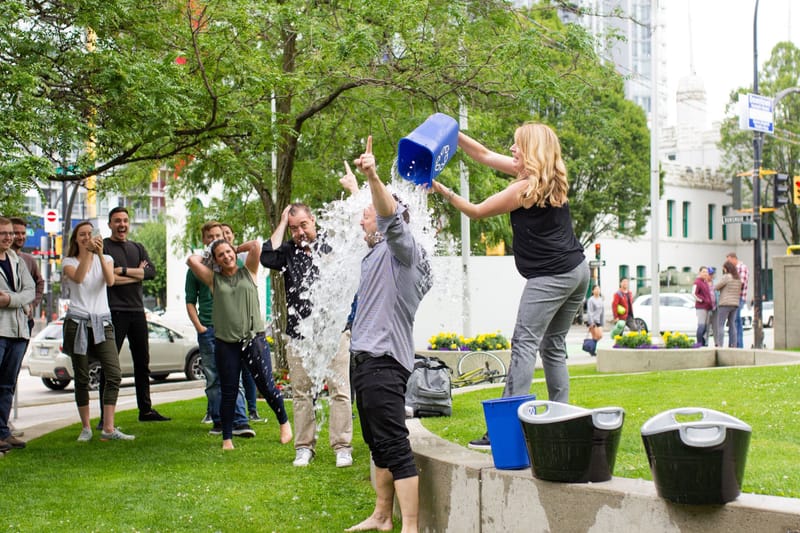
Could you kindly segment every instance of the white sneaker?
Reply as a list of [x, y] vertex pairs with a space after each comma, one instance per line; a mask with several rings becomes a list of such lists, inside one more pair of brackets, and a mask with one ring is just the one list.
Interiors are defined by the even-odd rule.
[[116, 440], [134, 440], [135, 436], [123, 433], [119, 428], [115, 428], [111, 433], [101, 432], [101, 441]]
[[298, 448], [296, 451], [296, 457], [292, 464], [296, 467], [307, 467], [314, 456], [314, 452], [309, 448]]
[[353, 462], [352, 454], [350, 450], [340, 450], [336, 452], [336, 467], [340, 468], [352, 466]]
[[91, 440], [93, 435], [91, 429], [89, 428], [82, 428], [80, 434], [77, 439], [78, 442], [87, 442]]

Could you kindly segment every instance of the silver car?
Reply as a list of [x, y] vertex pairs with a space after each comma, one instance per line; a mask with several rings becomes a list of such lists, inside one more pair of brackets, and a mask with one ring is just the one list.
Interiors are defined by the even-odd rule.
[[[199, 350], [196, 337], [181, 333], [148, 317], [148, 330], [150, 358], [150, 377], [157, 381], [165, 380], [170, 373], [183, 373], [188, 380], [204, 379]], [[53, 390], [62, 390], [75, 378], [71, 358], [62, 351], [63, 320], [57, 320], [50, 323], [30, 341], [26, 357], [27, 365], [31, 376], [40, 376], [45, 386]], [[126, 339], [120, 351], [120, 364], [123, 377], [133, 377], [133, 364]], [[99, 386], [100, 364], [98, 360], [89, 360], [90, 390], [96, 390]]]
[[[660, 293], [659, 321], [661, 331], [681, 332], [688, 334], [696, 334], [697, 320], [694, 297], [690, 294], [684, 293]], [[652, 321], [652, 296], [648, 294], [637, 297], [633, 303], [634, 318], [638, 328], [648, 331]], [[741, 315], [743, 323], [743, 329], [751, 329], [753, 320], [752, 312], [746, 305], [742, 310]]]

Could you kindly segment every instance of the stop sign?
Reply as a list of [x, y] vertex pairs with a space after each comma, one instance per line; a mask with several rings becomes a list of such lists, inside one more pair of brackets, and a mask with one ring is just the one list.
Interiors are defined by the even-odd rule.
[[58, 214], [56, 210], [50, 209], [44, 212], [44, 231], [51, 234], [58, 233], [60, 224]]

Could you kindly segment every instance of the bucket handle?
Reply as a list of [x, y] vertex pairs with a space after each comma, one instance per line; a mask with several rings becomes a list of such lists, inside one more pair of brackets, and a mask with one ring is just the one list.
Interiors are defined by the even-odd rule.
[[604, 430], [613, 430], [618, 428], [622, 425], [624, 414], [624, 409], [618, 407], [597, 408], [592, 413], [593, 424], [596, 428]]
[[720, 424], [706, 423], [701, 423], [693, 424], [687, 423], [679, 427], [679, 432], [681, 440], [685, 445], [696, 447], [712, 447], [720, 445], [725, 441], [727, 428], [726, 426]]

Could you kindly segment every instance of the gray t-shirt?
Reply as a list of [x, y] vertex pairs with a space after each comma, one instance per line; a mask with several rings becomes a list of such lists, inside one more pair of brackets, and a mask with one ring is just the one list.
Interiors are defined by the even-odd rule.
[[361, 278], [357, 294], [358, 306], [352, 329], [351, 352], [366, 352], [374, 356], [391, 355], [407, 369], [412, 372], [414, 362], [413, 325], [415, 314], [422, 299], [432, 285], [431, 267], [425, 251], [416, 242], [409, 227], [401, 218], [405, 208], [400, 203], [394, 216], [377, 218], [378, 229], [384, 236], [384, 240], [373, 247], [364, 258], [361, 265]]

